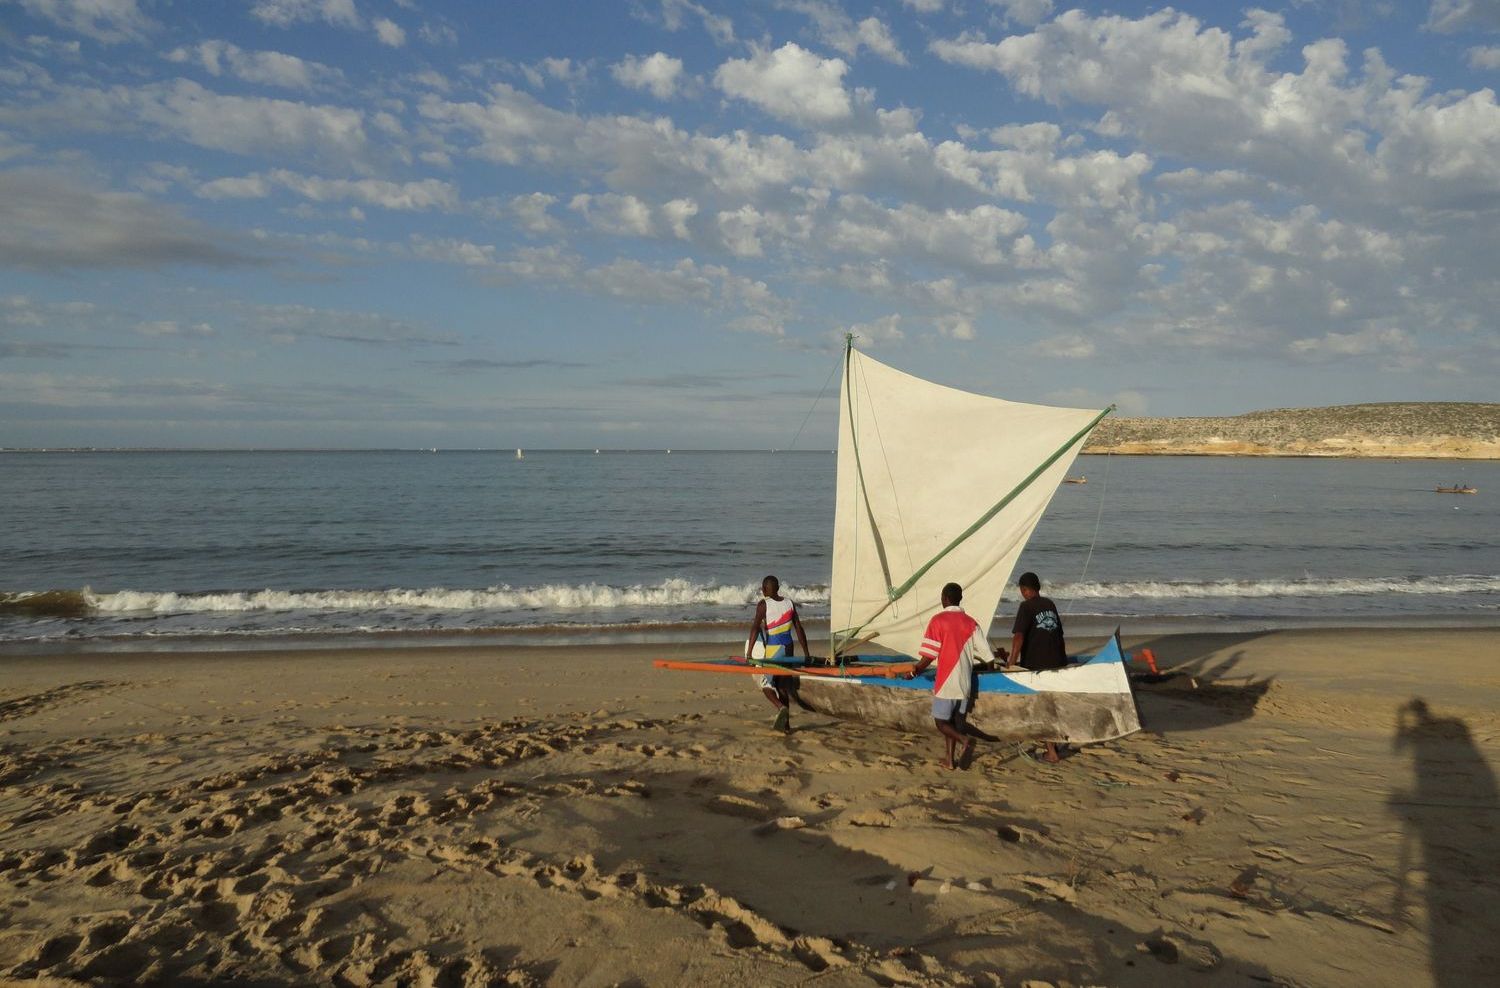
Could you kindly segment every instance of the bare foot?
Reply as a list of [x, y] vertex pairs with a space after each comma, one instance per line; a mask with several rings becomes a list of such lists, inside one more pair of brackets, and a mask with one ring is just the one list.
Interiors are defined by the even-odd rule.
[[1050, 743], [1046, 745], [1042, 759], [1049, 764], [1056, 764], [1061, 761], [1061, 757], [1057, 751], [1055, 745]]

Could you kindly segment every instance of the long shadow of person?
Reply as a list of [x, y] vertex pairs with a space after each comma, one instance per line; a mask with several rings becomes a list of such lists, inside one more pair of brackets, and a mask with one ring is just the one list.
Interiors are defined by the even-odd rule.
[[[1392, 813], [1402, 820], [1405, 830], [1396, 879], [1392, 918], [1405, 920], [1413, 870], [1425, 871], [1424, 891], [1433, 983], [1440, 988], [1492, 983], [1500, 966], [1500, 804], [1495, 775], [1476, 745], [1466, 723], [1456, 717], [1434, 717], [1425, 701], [1417, 697], [1398, 708], [1394, 746], [1397, 751], [1411, 751], [1415, 785], [1409, 790], [1394, 790], [1387, 803]], [[1412, 860], [1413, 844], [1421, 846], [1421, 865]]]

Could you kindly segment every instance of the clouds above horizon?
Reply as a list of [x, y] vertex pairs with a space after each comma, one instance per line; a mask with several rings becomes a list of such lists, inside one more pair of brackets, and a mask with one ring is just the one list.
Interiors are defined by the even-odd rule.
[[[26, 21], [0, 64], [0, 296], [30, 298], [43, 325], [0, 321], [0, 358], [14, 375], [36, 360], [86, 361], [86, 329], [48, 293], [98, 303], [121, 292], [108, 273], [126, 271], [139, 314], [132, 334], [185, 355], [245, 347], [233, 373], [248, 387], [269, 338], [283, 348], [402, 341], [371, 373], [392, 382], [442, 373], [449, 389], [515, 365], [550, 381], [597, 372], [572, 349], [678, 353], [691, 363], [739, 363], [759, 346], [792, 355], [823, 352], [848, 330], [928, 371], [963, 352], [974, 367], [1016, 354], [1108, 402], [1120, 391], [1157, 394], [1119, 376], [1177, 362], [1235, 380], [1230, 390], [1195, 384], [1153, 411], [1241, 410], [1268, 388], [1278, 404], [1319, 404], [1314, 372], [1348, 396], [1478, 394], [1500, 368], [1493, 312], [1500, 310], [1500, 117], [1493, 4], [1445, 0], [1356, 29], [1248, 7], [1214, 20], [1172, 9], [1096, 13], [1030, 0], [958, 6], [927, 0], [880, 8], [831, 0], [773, 0], [748, 8], [665, 0], [610, 13], [613, 42], [582, 49], [545, 30], [487, 39], [470, 31], [487, 8], [464, 0], [246, 0], [188, 19], [135, 0], [3, 0]], [[403, 346], [472, 349], [443, 361], [399, 362]], [[305, 311], [305, 325], [277, 336], [269, 313]], [[155, 277], [180, 307], [147, 305]], [[705, 444], [732, 434], [728, 422], [703, 422]], [[1036, 399], [1059, 389], [1037, 380], [1014, 397]], [[218, 320], [210, 310], [261, 316]]]

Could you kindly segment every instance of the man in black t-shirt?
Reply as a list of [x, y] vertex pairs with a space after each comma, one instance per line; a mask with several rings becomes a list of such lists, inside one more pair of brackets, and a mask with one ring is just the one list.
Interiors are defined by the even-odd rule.
[[[1060, 668], [1068, 664], [1062, 621], [1055, 605], [1050, 599], [1040, 594], [1040, 581], [1036, 574], [1028, 571], [1017, 580], [1022, 599], [1013, 627], [1012, 661], [1032, 671], [1042, 671]], [[1055, 743], [1048, 741], [1043, 758], [1051, 764], [1060, 760]]]
[[1012, 661], [1032, 671], [1041, 671], [1060, 668], [1068, 663], [1062, 622], [1055, 605], [1050, 599], [1040, 594], [1040, 580], [1034, 572], [1026, 572], [1017, 580], [1022, 599], [1013, 627]]

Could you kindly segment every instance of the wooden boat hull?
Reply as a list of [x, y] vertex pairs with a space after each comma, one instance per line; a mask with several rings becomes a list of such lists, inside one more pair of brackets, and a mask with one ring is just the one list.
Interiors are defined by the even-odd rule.
[[[1142, 729], [1122, 653], [1116, 638], [1097, 654], [1075, 665], [1047, 672], [981, 673], [977, 676], [979, 689], [969, 723], [982, 732], [1007, 740], [1025, 739], [1083, 744], [1115, 740]], [[812, 708], [826, 715], [916, 733], [930, 733], [935, 729], [931, 712], [932, 681], [929, 675], [910, 682], [873, 676], [833, 678], [802, 676], [798, 682], [798, 695]]]

